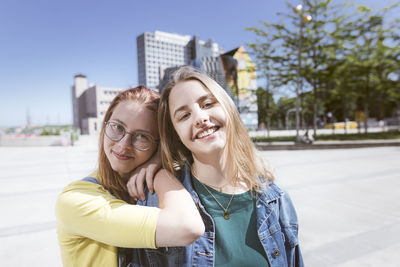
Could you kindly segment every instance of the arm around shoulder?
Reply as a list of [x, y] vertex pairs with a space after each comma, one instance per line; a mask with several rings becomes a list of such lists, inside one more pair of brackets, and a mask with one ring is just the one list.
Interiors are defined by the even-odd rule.
[[197, 208], [190, 194], [176, 178], [170, 173], [163, 169], [157, 173], [154, 182], [154, 187], [159, 199], [160, 212], [157, 223], [156, 234], [156, 243], [157, 247], [170, 246], [186, 246], [192, 243], [204, 233], [205, 227]]

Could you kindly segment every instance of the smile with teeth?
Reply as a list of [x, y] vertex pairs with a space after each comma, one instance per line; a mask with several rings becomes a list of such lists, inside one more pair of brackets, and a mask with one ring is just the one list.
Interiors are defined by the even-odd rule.
[[196, 137], [200, 139], [201, 138], [203, 138], [212, 134], [212, 133], [216, 132], [218, 128], [217, 127], [214, 127], [210, 128], [199, 133], [199, 135], [198, 133]]

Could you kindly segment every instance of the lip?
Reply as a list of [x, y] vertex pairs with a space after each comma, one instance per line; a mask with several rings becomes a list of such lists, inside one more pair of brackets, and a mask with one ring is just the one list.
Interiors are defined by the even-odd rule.
[[128, 160], [132, 158], [133, 157], [129, 156], [115, 152], [116, 151], [112, 151], [112, 153], [117, 159], [122, 160]]
[[[203, 140], [204, 140], [213, 136], [220, 128], [219, 126], [212, 126], [204, 128], [203, 128], [196, 133], [194, 137], [194, 139]], [[197, 136], [203, 132], [208, 131], [210, 129], [214, 129], [214, 132], [206, 136], [200, 138]]]

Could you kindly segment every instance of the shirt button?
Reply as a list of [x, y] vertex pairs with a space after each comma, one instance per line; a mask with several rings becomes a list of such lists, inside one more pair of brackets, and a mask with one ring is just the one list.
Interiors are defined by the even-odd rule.
[[280, 251], [277, 249], [275, 249], [272, 254], [272, 256], [274, 259], [280, 255]]
[[255, 207], [260, 208], [262, 206], [259, 204]]

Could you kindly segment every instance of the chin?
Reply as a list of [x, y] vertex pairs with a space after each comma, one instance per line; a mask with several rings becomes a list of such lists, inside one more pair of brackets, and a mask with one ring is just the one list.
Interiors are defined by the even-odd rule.
[[225, 145], [219, 144], [210, 144], [210, 145], [198, 147], [193, 149], [192, 152], [196, 154], [198, 153], [201, 154], [212, 154], [219, 153], [223, 151], [225, 147]]
[[113, 170], [118, 173], [121, 177], [125, 176], [131, 172], [134, 168], [127, 168], [124, 166], [117, 166], [119, 165], [115, 166], [116, 165], [112, 166]]

